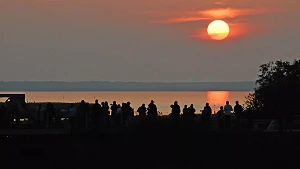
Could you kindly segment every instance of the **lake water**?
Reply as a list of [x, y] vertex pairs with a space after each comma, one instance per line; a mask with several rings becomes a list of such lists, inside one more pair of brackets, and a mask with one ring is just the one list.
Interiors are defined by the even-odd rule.
[[[180, 105], [182, 109], [185, 104], [188, 105], [193, 104], [196, 109], [198, 114], [202, 110], [206, 102], [209, 102], [213, 110], [217, 111], [222, 104], [223, 106], [228, 99], [232, 105], [236, 104], [234, 102], [238, 100], [240, 104], [244, 104], [245, 98], [251, 91], [247, 92], [219, 91], [210, 91], [206, 92], [0, 92], [2, 94], [6, 93], [17, 94], [26, 94], [26, 102], [59, 102], [70, 103], [79, 102], [84, 99], [86, 102], [93, 103], [96, 98], [100, 101], [98, 102], [107, 101], [111, 104], [114, 100], [120, 103], [130, 101], [134, 109], [137, 110], [140, 105], [144, 103], [147, 105], [150, 103], [150, 100], [154, 100], [158, 108], [158, 110], [164, 114], [168, 114], [170, 111], [170, 105], [174, 103], [175, 99]], [[5, 101], [2, 98], [0, 101]]]

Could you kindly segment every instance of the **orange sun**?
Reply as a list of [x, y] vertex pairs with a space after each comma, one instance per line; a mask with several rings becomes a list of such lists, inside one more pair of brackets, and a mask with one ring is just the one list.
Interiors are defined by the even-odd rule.
[[216, 20], [212, 22], [208, 25], [207, 32], [210, 37], [215, 40], [222, 40], [226, 38], [229, 34], [230, 29], [227, 23], [221, 20]]

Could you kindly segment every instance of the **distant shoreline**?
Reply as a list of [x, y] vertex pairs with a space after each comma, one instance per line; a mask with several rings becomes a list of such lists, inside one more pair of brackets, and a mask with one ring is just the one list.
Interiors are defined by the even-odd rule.
[[42, 82], [28, 82], [0, 82], [0, 92], [149, 92], [195, 92], [218, 91], [238, 91], [243, 92], [254, 91], [255, 86], [256, 88], [255, 82], [203, 82], [173, 82], [175, 83], [167, 82], [99, 82], [95, 81], [91, 82]]

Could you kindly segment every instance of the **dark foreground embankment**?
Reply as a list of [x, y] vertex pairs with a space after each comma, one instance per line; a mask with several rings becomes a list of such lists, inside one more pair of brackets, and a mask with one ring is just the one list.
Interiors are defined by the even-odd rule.
[[242, 169], [247, 168], [252, 169], [265, 168], [299, 168], [299, 164], [298, 159], [299, 155], [300, 133], [257, 133], [253, 132], [233, 133], [205, 132], [189, 131], [173, 132], [165, 130], [153, 131], [141, 131], [131, 132], [109, 135], [90, 133], [83, 135], [21, 136], [9, 137], [5, 139], [1, 137], [0, 154], [2, 168], [37, 168], [41, 169], [46, 168], [79, 168], [128, 169], [140, 169], [181, 168], [179, 169], [202, 168], [237, 168]]

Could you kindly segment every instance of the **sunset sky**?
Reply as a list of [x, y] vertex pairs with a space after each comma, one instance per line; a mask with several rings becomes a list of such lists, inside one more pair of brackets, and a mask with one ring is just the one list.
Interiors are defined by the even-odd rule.
[[[288, 60], [299, 59], [300, 55], [299, 41], [300, 37], [299, 0], [222, 0], [218, 1], [208, 0], [0, 0], [0, 49], [1, 53], [0, 68], [0, 80], [8, 81], [15, 80], [44, 80], [77, 81], [95, 80], [104, 81], [165, 81], [169, 82], [198, 81], [254, 81], [257, 76], [259, 64], [278, 59]], [[206, 32], [208, 24], [217, 18], [227, 22], [230, 28], [230, 34], [225, 40], [217, 41], [210, 39]]]

